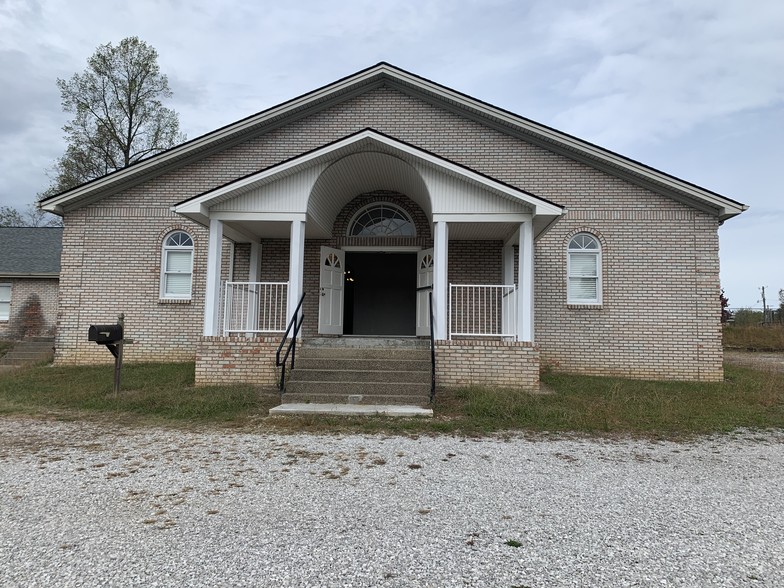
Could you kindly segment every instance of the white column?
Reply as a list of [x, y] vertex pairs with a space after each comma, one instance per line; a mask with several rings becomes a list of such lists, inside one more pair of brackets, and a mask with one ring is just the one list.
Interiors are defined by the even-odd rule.
[[294, 220], [291, 225], [290, 248], [289, 279], [287, 309], [287, 323], [290, 321], [298, 304], [303, 292], [304, 260], [305, 221]]
[[447, 339], [448, 302], [448, 224], [444, 221], [434, 222], [434, 266], [433, 287], [434, 309], [434, 336], [436, 340], [443, 340]]
[[261, 255], [261, 244], [258, 242], [251, 242], [250, 247], [249, 272], [248, 279], [249, 282], [258, 282], [259, 280], [260, 263]]
[[[246, 328], [253, 330], [257, 329], [257, 324], [259, 313], [259, 298], [260, 288], [256, 284], [249, 287], [249, 297], [247, 323]], [[257, 242], [250, 242], [250, 249], [249, 265], [248, 282], [259, 282], [260, 256], [261, 245]], [[246, 335], [250, 337], [254, 334], [249, 332]]]
[[[503, 332], [508, 333], [517, 332], [517, 291], [514, 296], [504, 297], [502, 305], [502, 324]], [[504, 246], [502, 252], [502, 284], [508, 286], [515, 283], [514, 276], [514, 248], [511, 242], [507, 242]]]
[[220, 288], [223, 230], [223, 222], [216, 219], [210, 219], [207, 264], [204, 316], [204, 324], [203, 335], [208, 336], [218, 336], [219, 320], [222, 309], [218, 308], [221, 297]]
[[518, 260], [518, 325], [517, 332], [519, 341], [534, 341], [534, 247], [532, 221], [527, 221], [520, 225]]

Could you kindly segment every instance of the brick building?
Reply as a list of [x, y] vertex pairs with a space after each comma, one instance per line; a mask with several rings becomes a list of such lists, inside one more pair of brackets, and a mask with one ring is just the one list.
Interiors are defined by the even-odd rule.
[[21, 339], [38, 336], [51, 336], [55, 331], [58, 302], [58, 282], [63, 228], [57, 227], [0, 227], [0, 338], [11, 339]]
[[85, 340], [88, 324], [110, 322], [124, 312], [127, 333], [136, 343], [125, 350], [128, 360], [196, 360], [197, 382], [253, 381], [268, 384], [275, 380], [274, 351], [303, 294], [304, 337], [429, 337], [431, 291], [438, 380], [443, 385], [483, 383], [536, 388], [540, 366], [571, 372], [689, 380], [722, 379], [717, 227], [745, 209], [745, 205], [382, 62], [324, 87], [187, 142], [164, 153], [45, 200], [41, 208], [65, 217], [55, 362], [62, 364], [107, 361], [107, 354]]

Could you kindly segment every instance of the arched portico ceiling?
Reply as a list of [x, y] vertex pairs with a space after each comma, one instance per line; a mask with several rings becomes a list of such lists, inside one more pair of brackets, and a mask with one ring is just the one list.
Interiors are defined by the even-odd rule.
[[558, 205], [371, 129], [366, 129], [347, 137], [182, 202], [172, 207], [175, 212], [206, 225], [212, 217], [224, 221], [225, 226], [253, 239], [275, 232], [283, 235], [290, 221], [307, 221], [306, 233], [309, 238], [324, 238], [330, 235], [335, 218], [343, 206], [359, 194], [375, 190], [391, 190], [403, 193], [419, 204], [431, 220], [457, 223], [520, 222], [533, 219], [534, 231], [537, 235], [565, 211]]
[[377, 151], [365, 151], [346, 156], [335, 162], [322, 172], [311, 190], [307, 209], [308, 215], [320, 225], [326, 227], [331, 227], [341, 209], [357, 195], [377, 190], [397, 191], [409, 197], [420, 206], [428, 217], [432, 219], [432, 208], [428, 189], [419, 171], [405, 161], [390, 154]]

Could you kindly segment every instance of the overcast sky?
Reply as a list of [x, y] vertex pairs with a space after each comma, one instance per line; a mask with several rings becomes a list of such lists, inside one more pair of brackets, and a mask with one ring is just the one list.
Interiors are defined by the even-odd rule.
[[170, 106], [179, 112], [182, 129], [190, 139], [384, 60], [390, 63], [490, 103], [577, 136], [749, 205], [751, 209], [720, 228], [722, 282], [732, 306], [759, 306], [759, 286], [768, 286], [770, 303], [784, 285], [784, 195], [778, 175], [784, 167], [784, 3], [780, 0], [482, 0], [307, 1], [171, 0], [0, 0], [0, 205], [24, 206], [49, 184], [46, 172], [65, 148], [61, 128], [66, 122], [55, 81], [85, 70], [86, 61], [98, 45], [136, 35], [159, 50], [159, 63], [175, 94]]

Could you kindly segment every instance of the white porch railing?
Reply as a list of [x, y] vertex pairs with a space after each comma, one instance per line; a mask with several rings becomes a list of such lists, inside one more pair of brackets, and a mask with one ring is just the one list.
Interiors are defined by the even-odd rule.
[[223, 302], [222, 331], [224, 336], [239, 333], [282, 333], [286, 331], [288, 282], [225, 282], [222, 294]]
[[517, 291], [515, 285], [464, 285], [450, 284], [449, 293], [449, 340], [454, 336], [483, 337], [502, 337], [517, 338]]

